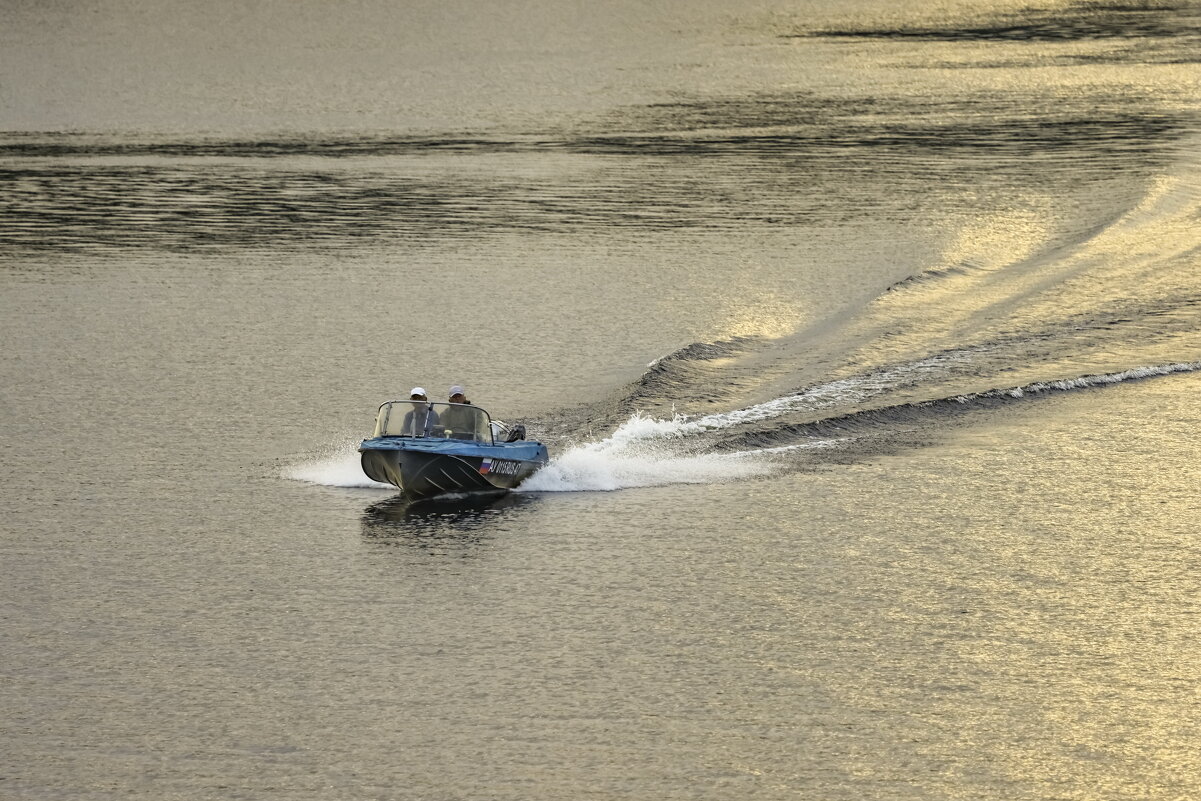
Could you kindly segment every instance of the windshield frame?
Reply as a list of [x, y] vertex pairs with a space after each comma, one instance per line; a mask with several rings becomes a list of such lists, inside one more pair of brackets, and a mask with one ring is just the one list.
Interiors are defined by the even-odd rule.
[[[413, 439], [441, 440], [479, 443], [489, 445], [495, 445], [492, 420], [487, 410], [472, 404], [458, 404], [405, 399], [388, 401], [378, 407], [373, 437], [401, 437]], [[434, 412], [437, 416], [438, 423], [432, 423], [427, 417], [427, 426], [414, 436], [410, 417], [410, 432], [403, 431], [405, 417], [414, 409]], [[448, 429], [441, 422], [444, 414], [450, 414], [457, 418], [463, 416], [464, 411], [472, 415], [475, 425], [474, 430], [464, 429]]]

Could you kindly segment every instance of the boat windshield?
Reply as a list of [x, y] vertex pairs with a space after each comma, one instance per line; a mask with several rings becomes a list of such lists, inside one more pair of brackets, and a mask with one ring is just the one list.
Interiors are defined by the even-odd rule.
[[424, 438], [448, 438], [494, 444], [490, 417], [486, 411], [474, 405], [404, 400], [385, 402], [379, 409], [374, 436], [400, 436]]

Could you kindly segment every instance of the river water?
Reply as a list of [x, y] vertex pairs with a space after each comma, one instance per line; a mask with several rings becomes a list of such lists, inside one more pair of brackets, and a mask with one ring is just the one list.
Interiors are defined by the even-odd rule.
[[[1201, 6], [1190, 3], [946, 1], [919, 11], [879, 0], [851, 2], [351, 3], [334, 17], [325, 3], [109, 3], [10, 4], [0, 54], [0, 443], [0, 797], [7, 799], [1186, 799], [1201, 796], [1201, 543]], [[553, 461], [518, 492], [493, 505], [410, 506], [361, 474], [355, 450], [379, 404], [422, 384], [438, 399], [461, 383], [476, 403], [548, 443]]]

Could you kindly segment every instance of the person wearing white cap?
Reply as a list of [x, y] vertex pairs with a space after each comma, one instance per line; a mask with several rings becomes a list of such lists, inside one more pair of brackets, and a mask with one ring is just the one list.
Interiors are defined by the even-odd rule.
[[454, 385], [449, 388], [449, 401], [451, 405], [442, 412], [442, 424], [446, 429], [457, 433], [461, 438], [471, 438], [474, 434], [478, 418], [477, 413], [473, 410], [462, 407], [470, 405], [470, 401], [465, 397], [465, 389], [459, 385]]
[[404, 435], [420, 437], [427, 436], [431, 428], [439, 424], [439, 415], [432, 408], [428, 402], [426, 390], [421, 387], [414, 387], [410, 393], [410, 400], [413, 406], [413, 410], [406, 413], [403, 419], [402, 430]]

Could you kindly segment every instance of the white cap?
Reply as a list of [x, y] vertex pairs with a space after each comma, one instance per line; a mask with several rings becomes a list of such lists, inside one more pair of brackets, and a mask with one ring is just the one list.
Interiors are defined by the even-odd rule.
[[410, 393], [410, 397], [414, 395], [426, 396], [427, 394], [425, 389], [421, 387], [414, 387]]
[[465, 395], [465, 391], [463, 387], [458, 385], [450, 386], [449, 392], [449, 396], [460, 395]]

